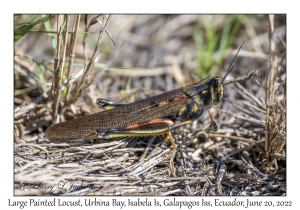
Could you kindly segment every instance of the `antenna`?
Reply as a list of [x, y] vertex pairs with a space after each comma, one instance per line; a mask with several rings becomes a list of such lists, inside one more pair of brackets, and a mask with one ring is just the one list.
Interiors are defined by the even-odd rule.
[[233, 62], [234, 64], [235, 59], [237, 56], [244, 43], [244, 41], [241, 46], [239, 48], [237, 52], [230, 65], [223, 78], [221, 82], [222, 84], [223, 82], [229, 74], [233, 68], [234, 67]]

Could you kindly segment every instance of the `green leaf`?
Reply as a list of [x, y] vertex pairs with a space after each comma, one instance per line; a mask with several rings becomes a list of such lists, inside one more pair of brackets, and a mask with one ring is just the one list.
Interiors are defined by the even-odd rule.
[[[51, 33], [47, 32], [49, 37], [52, 44], [53, 49], [56, 50], [57, 48], [57, 44], [54, 33]], [[51, 31], [49, 32], [53, 31], [52, 28], [52, 27], [49, 20], [45, 22], [44, 21], [44, 25], [46, 29], [46, 31]], [[42, 15], [43, 18], [47, 17], [45, 16], [47, 15]]]
[[34, 20], [37, 18], [37, 15], [33, 15], [24, 23], [16, 24], [16, 26], [21, 26], [16, 29], [15, 28], [14, 35], [14, 41], [16, 41], [20, 39], [26, 34], [35, 26], [39, 24], [44, 23], [48, 21], [52, 15], [46, 15], [42, 18], [38, 20]]

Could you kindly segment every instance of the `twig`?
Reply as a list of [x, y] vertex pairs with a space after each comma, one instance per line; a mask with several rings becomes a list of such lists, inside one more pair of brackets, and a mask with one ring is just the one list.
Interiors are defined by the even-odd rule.
[[265, 121], [261, 120], [259, 120], [251, 118], [244, 117], [233, 113], [226, 110], [221, 110], [221, 111], [230, 115], [236, 118], [237, 119], [239, 119], [251, 122], [262, 125], [263, 126], [265, 125]]
[[19, 106], [15, 108], [14, 113], [14, 118], [15, 120], [19, 118], [24, 116], [27, 113], [35, 109], [37, 109], [45, 107], [45, 105], [38, 105], [34, 103], [28, 102], [26, 102], [24, 103]]
[[[54, 73], [54, 83], [55, 81], [54, 88], [54, 96], [53, 103], [52, 124], [55, 124], [57, 120], [58, 108], [59, 101], [60, 97], [61, 89], [61, 82], [64, 64], [65, 57], [66, 51], [67, 42], [68, 32], [69, 20], [70, 16], [68, 14], [67, 17], [66, 16], [65, 21], [60, 28], [58, 35], [59, 46], [61, 46], [63, 42], [60, 37], [64, 27], [66, 26], [66, 30], [64, 36], [64, 43], [62, 55], [60, 55], [60, 47], [58, 48], [57, 55], [57, 62], [58, 64]], [[60, 14], [59, 17], [59, 21], [61, 17], [61, 15]]]
[[[186, 164], [184, 158], [184, 156], [182, 150], [180, 150], [180, 166], [181, 172], [183, 176], [183, 177], [187, 177], [186, 173], [184, 169], [185, 167], [186, 169]], [[184, 180], [184, 182], [187, 194], [190, 196], [194, 194], [192, 192], [190, 186], [190, 185], [188, 180]]]
[[227, 85], [232, 83], [239, 82], [246, 80], [250, 80], [261, 75], [259, 73], [260, 70], [254, 70], [256, 71], [251, 71], [245, 76], [239, 77], [235, 79], [228, 81], [224, 81], [224, 85]]
[[265, 139], [258, 141], [248, 146], [242, 148], [238, 150], [236, 150], [228, 154], [224, 157], [225, 159], [238, 153], [245, 150], [250, 148], [258, 144], [259, 143], [265, 142]]
[[234, 136], [230, 136], [214, 133], [216, 134], [210, 133], [210, 137], [216, 137], [227, 138], [232, 140], [245, 141], [243, 142], [254, 143], [258, 141], [256, 141], [251, 139], [240, 137]]
[[266, 141], [265, 142], [265, 147], [266, 157], [268, 165], [270, 164], [269, 149], [269, 121], [270, 109], [269, 104], [273, 101], [275, 92], [274, 87], [274, 73], [275, 68], [274, 64], [275, 56], [275, 44], [273, 39], [274, 27], [274, 15], [269, 15], [269, 40], [270, 60], [270, 67], [266, 75], [265, 80], [265, 103], [267, 107], [266, 113], [265, 134]]
[[102, 27], [99, 34], [98, 38], [97, 43], [92, 56], [91, 59], [86, 67], [84, 72], [79, 83], [76, 87], [72, 92], [72, 96], [68, 102], [68, 103], [66, 106], [74, 102], [75, 102], [82, 92], [83, 85], [86, 80], [87, 76], [89, 75], [91, 71], [94, 66], [97, 55], [98, 57], [100, 47], [102, 42], [103, 33], [105, 32], [105, 28], [108, 22], [110, 15], [104, 15], [103, 18], [103, 22]]
[[[119, 51], [119, 50], [115, 41], [109, 31], [105, 28], [105, 31], [113, 43], [117, 51]], [[102, 26], [102, 22], [97, 19], [96, 19], [101, 26]]]
[[15, 144], [14, 148], [15, 146], [15, 150], [16, 149], [20, 147], [30, 146], [28, 147], [34, 147], [46, 152], [48, 158], [49, 156], [49, 154], [47, 150], [40, 146], [36, 144], [26, 143], [22, 143], [20, 144]]
[[73, 32], [71, 36], [71, 45], [70, 56], [68, 68], [67, 75], [67, 85], [66, 83], [67, 88], [65, 100], [65, 102], [67, 102], [69, 98], [70, 91], [70, 87], [71, 73], [74, 60], [75, 56], [76, 44], [78, 32], [80, 20], [80, 16], [82, 15], [76, 15], [73, 27]]
[[19, 134], [19, 136], [17, 136], [16, 131], [16, 129], [14, 133], [15, 133], [15, 143], [20, 143], [21, 141], [19, 140], [21, 140], [25, 141], [25, 137], [24, 130], [21, 123], [17, 122], [14, 122], [15, 126], [18, 130]]

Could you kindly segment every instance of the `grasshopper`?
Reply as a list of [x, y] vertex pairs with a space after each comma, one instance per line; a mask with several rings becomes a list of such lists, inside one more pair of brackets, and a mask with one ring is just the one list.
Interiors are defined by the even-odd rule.
[[180, 88], [176, 89], [151, 97], [131, 103], [120, 103], [106, 100], [101, 98], [97, 99], [98, 106], [108, 110], [87, 116], [53, 125], [46, 130], [45, 135], [50, 141], [77, 141], [94, 138], [107, 139], [127, 137], [133, 136], [136, 137], [165, 135], [164, 140], [158, 145], [160, 145], [170, 140], [173, 152], [177, 147], [171, 133], [172, 130], [184, 125], [188, 124], [197, 119], [207, 110], [210, 117], [212, 125], [214, 131], [218, 131], [218, 127], [210, 110], [212, 106], [218, 105], [224, 94], [224, 87], [223, 83], [226, 78], [234, 67], [233, 63], [243, 44], [242, 44], [238, 50], [223, 78], [216, 76], [207, 81], [207, 78], [196, 83]]

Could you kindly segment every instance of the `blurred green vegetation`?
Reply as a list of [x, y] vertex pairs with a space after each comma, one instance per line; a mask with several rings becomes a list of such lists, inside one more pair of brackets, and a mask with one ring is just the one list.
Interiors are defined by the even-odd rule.
[[[216, 24], [217, 16], [211, 15], [204, 15], [204, 28], [200, 29], [199, 24], [195, 26], [194, 38], [198, 50], [197, 61], [197, 67], [195, 70], [196, 75], [200, 78], [204, 78], [210, 75], [215, 75], [223, 64], [225, 57], [225, 53], [228, 48], [231, 47], [234, 39], [241, 26], [241, 22], [238, 15], [223, 15], [226, 20], [224, 26], [220, 29], [216, 29]], [[56, 33], [53, 29], [50, 20], [56, 15], [47, 15], [28, 15], [26, 21], [19, 23], [15, 23], [14, 38], [15, 42], [28, 33], [47, 33], [51, 41], [54, 52], [57, 47]], [[104, 56], [109, 57], [111, 46], [106, 39], [102, 44], [100, 51]], [[103, 70], [103, 69], [107, 70], [122, 69], [122, 67], [99, 67], [95, 66], [96, 69]], [[33, 27], [39, 24], [43, 24], [45, 28], [45, 31], [39, 30], [32, 30]], [[88, 44], [92, 44], [94, 46], [96, 44], [96, 40], [88, 39]], [[17, 14], [13, 16], [16, 18], [22, 16]], [[216, 51], [220, 54], [217, 56], [213, 55]], [[135, 69], [133, 68], [123, 68], [126, 69]], [[82, 33], [88, 33], [87, 31]]]
[[[38, 19], [37, 19], [39, 15], [31, 15], [25, 22], [21, 23], [15, 23], [14, 28], [14, 41], [16, 41], [20, 39], [25, 35], [28, 33], [30, 33], [32, 28], [37, 25], [40, 24], [48, 22], [51, 17], [55, 15], [42, 15], [42, 18]], [[14, 17], [16, 18], [20, 16], [21, 15], [15, 15]]]
[[[258, 15], [203, 15], [203, 25], [200, 29], [200, 25], [196, 23], [193, 37], [195, 41], [198, 53], [196, 54], [197, 66], [194, 73], [201, 79], [205, 78], [210, 75], [220, 75], [220, 71], [225, 59], [226, 52], [232, 45], [242, 25], [242, 17], [247, 17], [250, 23], [258, 23], [260, 18], [265, 15], [256, 16]], [[56, 32], [53, 28], [53, 22], [55, 21], [56, 15], [21, 15], [15, 14], [14, 16], [15, 20], [14, 39], [16, 41], [21, 39], [26, 33], [47, 33], [52, 43], [53, 50], [55, 51], [57, 47]], [[100, 50], [101, 55], [104, 57], [109, 58], [112, 52], [112, 41], [108, 39], [103, 41]], [[101, 66], [96, 64], [93, 69], [100, 70], [104, 70], [137, 69], [130, 67], [127, 68], [123, 67], [113, 67]], [[38, 63], [39, 68], [39, 77], [41, 81], [45, 81], [43, 72], [48, 69], [44, 66], [44, 62]], [[86, 40], [87, 45], [91, 46], [95, 46], [97, 42], [96, 39], [91, 38]], [[74, 62], [73, 66], [85, 66], [84, 62]], [[221, 17], [224, 22], [221, 26], [216, 26]], [[40, 25], [38, 24], [42, 24], [40, 28], [33, 30], [33, 27]], [[83, 36], [80, 36], [77, 41], [79, 42], [83, 41]], [[62, 80], [66, 78], [66, 73], [64, 70]], [[93, 33], [91, 32], [78, 32], [80, 34]], [[48, 59], [45, 62], [53, 62], [53, 59]], [[64, 68], [69, 64], [65, 61]], [[21, 19], [23, 21], [16, 21]], [[131, 87], [129, 84], [127, 88]], [[130, 85], [130, 80], [128, 82]]]
[[[231, 46], [235, 37], [241, 26], [241, 22], [237, 15], [223, 15], [226, 20], [224, 25], [221, 29], [217, 30], [216, 25], [216, 16], [204, 15], [204, 28], [200, 29], [199, 25], [195, 25], [195, 30], [194, 37], [196, 45], [198, 50], [197, 61], [197, 67], [195, 70], [196, 75], [200, 78], [205, 78], [210, 75], [216, 75], [223, 63], [225, 58], [225, 53], [227, 49]], [[214, 56], [215, 51], [219, 53], [219, 56]], [[215, 61], [215, 57], [217, 58]]]

